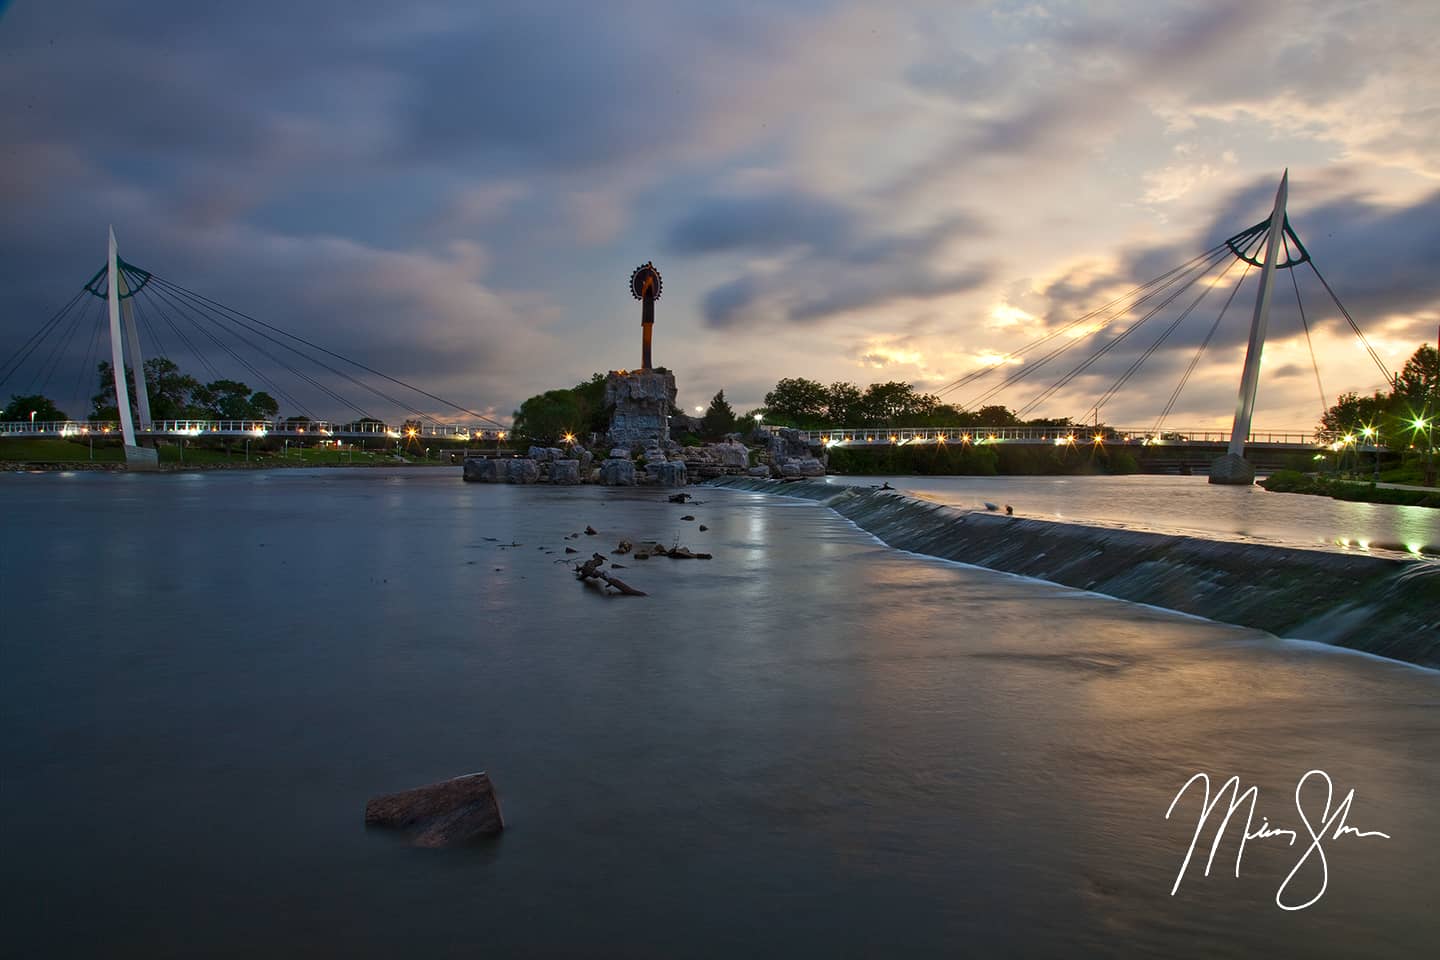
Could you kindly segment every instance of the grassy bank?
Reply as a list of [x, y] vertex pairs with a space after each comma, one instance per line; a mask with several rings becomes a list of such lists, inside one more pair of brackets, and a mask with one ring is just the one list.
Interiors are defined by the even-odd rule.
[[[396, 455], [393, 450], [365, 450], [350, 448], [283, 446], [278, 449], [263, 449], [254, 444], [247, 455], [243, 442], [229, 446], [164, 444], [157, 449], [161, 468], [173, 469], [297, 467], [328, 466], [439, 465], [441, 461], [412, 453]], [[22, 438], [0, 440], [0, 462], [16, 469], [28, 466], [63, 467], [71, 465], [81, 468], [94, 464], [96, 468], [119, 468], [124, 462], [123, 448], [117, 441], [103, 440], [91, 445], [88, 441], [50, 438]]]
[[830, 473], [877, 476], [896, 475], [960, 475], [965, 476], [1134, 474], [1138, 468], [1135, 458], [1128, 451], [1107, 449], [1103, 444], [1080, 444], [1064, 447], [1024, 445], [950, 443], [877, 447], [831, 447], [828, 452]]
[[1440, 508], [1440, 489], [1432, 492], [1379, 487], [1372, 483], [1350, 482], [1325, 478], [1296, 471], [1279, 471], [1260, 481], [1259, 485], [1272, 492], [1292, 493], [1327, 496], [1338, 500]]

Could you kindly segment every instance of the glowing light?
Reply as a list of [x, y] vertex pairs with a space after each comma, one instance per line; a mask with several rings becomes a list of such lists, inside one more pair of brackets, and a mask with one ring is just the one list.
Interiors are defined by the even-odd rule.
[[567, 433], [562, 436], [563, 441], [567, 444], [573, 444], [575, 441], [575, 435], [571, 433]]
[[413, 438], [417, 436], [417, 432], [416, 428], [411, 427], [406, 430], [407, 436]]
[[1421, 555], [1422, 544], [1408, 543], [1406, 546], [1408, 551], [1417, 556]]
[[1101, 434], [1097, 434], [1092, 436], [1092, 441], [1097, 444], [1103, 443], [1105, 437]]
[[898, 438], [894, 435], [890, 435], [889, 440], [892, 444], [896, 442]]
[[967, 433], [962, 435], [962, 444], [969, 444], [972, 440], [971, 434]]
[[1367, 426], [1362, 429], [1363, 435], [1368, 438], [1373, 437], [1376, 432], [1375, 428], [1372, 426]]
[[753, 415], [753, 419], [757, 424], [761, 422], [763, 418], [762, 414], [757, 413]]
[[1415, 430], [1421, 430], [1425, 428], [1428, 422], [1426, 418], [1420, 417], [1416, 417], [1411, 421], [1412, 425]]
[[698, 405], [694, 407], [695, 413], [703, 414], [706, 408], [702, 405]]
[[497, 440], [504, 440], [506, 436], [506, 431], [499, 431], [497, 434]]
[[947, 441], [946, 435], [941, 434], [936, 438], [938, 443], [943, 444]]

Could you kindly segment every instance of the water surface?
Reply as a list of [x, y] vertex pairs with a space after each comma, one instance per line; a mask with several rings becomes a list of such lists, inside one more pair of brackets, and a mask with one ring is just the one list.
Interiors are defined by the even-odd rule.
[[1012, 505], [1018, 515], [1109, 525], [1207, 538], [1355, 552], [1440, 556], [1440, 510], [1433, 508], [1339, 501], [1327, 497], [1269, 492], [1258, 486], [1210, 485], [1205, 477], [1136, 475], [1079, 477], [828, 477], [828, 482], [840, 484], [878, 484], [886, 482], [911, 494], [962, 508], [983, 509], [984, 502]]
[[[658, 491], [465, 485], [455, 471], [291, 471], [179, 475], [0, 475], [5, 517], [0, 549], [1, 884], [6, 905], [5, 953], [18, 956], [737, 956], [1420, 956], [1439, 942], [1440, 674], [891, 550], [816, 505], [698, 487], [699, 505], [670, 505]], [[1229, 843], [1208, 880], [1194, 870], [1174, 898], [1169, 893], [1194, 824], [1163, 819], [1180, 784], [1200, 770], [1260, 785], [1262, 813], [1295, 827], [1294, 783], [1312, 767], [1357, 790], [1351, 824], [1394, 836], [1329, 843], [1329, 890], [1315, 907], [1293, 914], [1274, 906], [1276, 888], [1299, 854], [1277, 841], [1251, 841], [1237, 880]], [[421, 851], [361, 825], [367, 796], [480, 769], [495, 777], [511, 829], [476, 851]], [[562, 562], [564, 545], [607, 551], [624, 535], [709, 549], [713, 561], [630, 560], [621, 575], [651, 596], [609, 599], [581, 588]], [[566, 539], [591, 523], [601, 535]]]

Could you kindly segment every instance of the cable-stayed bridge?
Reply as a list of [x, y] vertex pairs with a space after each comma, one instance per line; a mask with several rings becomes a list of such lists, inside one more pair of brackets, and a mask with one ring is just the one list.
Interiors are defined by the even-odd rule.
[[[1074, 391], [1103, 371], [1124, 365], [1081, 415], [1031, 421], [1031, 425], [964, 425], [893, 429], [871, 424], [809, 432], [807, 438], [830, 445], [1017, 443], [1074, 446], [1094, 443], [1203, 449], [1212, 457], [1223, 447], [1211, 480], [1249, 482], [1254, 472], [1244, 462], [1244, 449], [1317, 450], [1342, 444], [1373, 452], [1393, 439], [1376, 435], [1317, 438], [1311, 431], [1253, 429], [1252, 421], [1263, 349], [1279, 275], [1287, 273], [1307, 345], [1312, 331], [1295, 272], [1306, 265], [1388, 384], [1393, 377], [1319, 270], [1285, 215], [1288, 176], [1282, 179], [1270, 216], [1181, 264], [947, 384], [937, 393], [948, 398], [973, 389], [960, 410], [977, 410], [1031, 390], [1012, 406], [1021, 420], [1066, 401], [1075, 412]], [[446, 440], [468, 443], [505, 440], [504, 424], [251, 315], [234, 309], [120, 258], [112, 230], [107, 262], [0, 367], [0, 387], [27, 382], [27, 394], [46, 394], [53, 384], [75, 377], [69, 396], [84, 396], [103, 357], [114, 396], [113, 414], [83, 421], [36, 418], [0, 423], [0, 439], [19, 436], [114, 437], [124, 440], [127, 462], [141, 468], [154, 464], [156, 439], [283, 437], [299, 441]], [[1229, 430], [1175, 428], [1167, 422], [1253, 269], [1259, 277], [1233, 424]], [[1153, 423], [1140, 427], [1101, 426], [1101, 411], [1134, 385], [1145, 364], [1164, 349], [1192, 317], [1209, 323]], [[213, 416], [175, 409], [176, 357], [216, 378], [205, 386]], [[350, 419], [316, 417], [312, 403], [351, 411]], [[1322, 413], [1329, 406], [1311, 344], [1309, 351]], [[1212, 295], [1223, 300], [1213, 318], [1201, 309]], [[98, 412], [109, 400], [104, 389], [91, 399]], [[145, 357], [165, 358], [152, 369]], [[296, 413], [278, 417], [280, 405]], [[263, 388], [250, 394], [249, 380]]]

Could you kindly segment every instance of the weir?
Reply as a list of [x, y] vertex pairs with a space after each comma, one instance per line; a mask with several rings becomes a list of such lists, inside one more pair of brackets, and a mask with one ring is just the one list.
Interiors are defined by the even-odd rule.
[[817, 481], [786, 482], [745, 478], [723, 478], [709, 485], [808, 500], [829, 507], [894, 548], [1025, 576], [1264, 631], [1283, 637], [1328, 643], [1440, 669], [1440, 565], [1428, 562], [1231, 542], [967, 511], [876, 488], [844, 486]]

